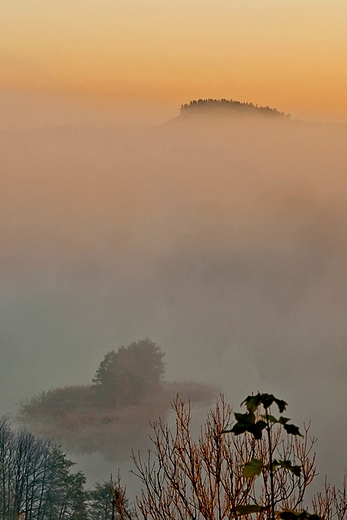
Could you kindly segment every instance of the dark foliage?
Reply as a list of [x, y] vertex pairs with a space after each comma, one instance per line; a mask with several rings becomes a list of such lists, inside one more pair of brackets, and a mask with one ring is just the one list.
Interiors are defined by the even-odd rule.
[[165, 366], [163, 359], [164, 355], [159, 346], [148, 338], [131, 343], [127, 348], [123, 346], [116, 352], [113, 350], [107, 353], [100, 365], [93, 380], [95, 387], [102, 395], [104, 399], [118, 405], [127, 405], [136, 404], [151, 391], [158, 390], [164, 376]]
[[85, 520], [86, 516], [85, 495], [85, 478], [82, 472], [71, 473], [70, 469], [75, 464], [68, 459], [61, 449], [49, 441], [42, 440], [37, 438], [25, 428], [16, 429], [12, 428], [7, 418], [1, 418], [0, 426], [0, 518], [4, 520], [13, 520], [19, 518], [25, 518], [25, 520], [65, 520], [69, 519], [80, 520]]
[[273, 108], [255, 105], [252, 103], [242, 102], [233, 100], [221, 99], [220, 100], [214, 99], [200, 99], [191, 101], [187, 104], [181, 105], [181, 110], [180, 108], [181, 115], [196, 113], [220, 113], [248, 115], [257, 115], [281, 118], [286, 118], [290, 119], [290, 115]]

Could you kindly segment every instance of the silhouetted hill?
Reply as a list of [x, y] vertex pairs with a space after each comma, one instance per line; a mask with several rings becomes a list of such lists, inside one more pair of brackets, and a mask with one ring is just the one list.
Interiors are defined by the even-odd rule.
[[290, 119], [290, 115], [276, 109], [268, 106], [260, 106], [250, 103], [224, 99], [216, 100], [218, 99], [200, 99], [198, 100], [193, 100], [181, 106], [180, 112], [181, 116], [185, 116], [193, 114], [210, 114], [233, 115], [248, 115], [268, 117], [283, 118]]

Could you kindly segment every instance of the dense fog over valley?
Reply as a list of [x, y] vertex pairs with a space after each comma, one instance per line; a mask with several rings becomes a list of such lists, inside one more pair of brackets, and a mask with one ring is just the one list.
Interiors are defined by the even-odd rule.
[[272, 392], [289, 403], [288, 415], [297, 423], [312, 420], [311, 433], [317, 437], [318, 470], [339, 484], [346, 467], [347, 454], [344, 437], [347, 421], [341, 405], [345, 395], [347, 360], [347, 215], [346, 202], [347, 127], [251, 117], [232, 118], [181, 116], [162, 125], [137, 128], [68, 127], [17, 132], [0, 133], [1, 174], [1, 257], [0, 337], [2, 356], [0, 384], [0, 412], [14, 412], [23, 401], [51, 388], [74, 384], [89, 384], [105, 352], [150, 336], [165, 352], [167, 379], [203, 382], [217, 386], [236, 410], [244, 397], [253, 391]]

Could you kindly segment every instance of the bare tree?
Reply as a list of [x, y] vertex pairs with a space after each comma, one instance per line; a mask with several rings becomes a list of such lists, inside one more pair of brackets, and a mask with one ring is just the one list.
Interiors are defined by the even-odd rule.
[[326, 478], [324, 485], [324, 491], [315, 494], [312, 500], [312, 503], [314, 512], [324, 519], [346, 520], [347, 516], [347, 484], [346, 477], [345, 475], [341, 489], [339, 489], [329, 483]]
[[[237, 509], [253, 501], [267, 503], [266, 486], [261, 486], [256, 477], [248, 478], [244, 476], [243, 467], [252, 459], [263, 459], [267, 443], [255, 439], [248, 433], [239, 437], [225, 431], [229, 429], [232, 421], [232, 409], [221, 397], [214, 410], [210, 411], [197, 439], [192, 438], [192, 416], [190, 406], [177, 397], [173, 404], [176, 420], [175, 430], [171, 430], [168, 424], [160, 420], [152, 425], [153, 430], [152, 439], [154, 450], [149, 452], [145, 461], [140, 454], [132, 454], [135, 465], [134, 473], [142, 480], [143, 489], [136, 502], [138, 515], [146, 519], [161, 520], [191, 519], [222, 520], [238, 517]], [[292, 440], [287, 436], [282, 437], [279, 430], [273, 432], [272, 446], [274, 451], [284, 458], [297, 461], [303, 468], [300, 477], [294, 479], [288, 472], [276, 471], [275, 487], [276, 497], [283, 507], [292, 509], [302, 502], [306, 488], [315, 476], [315, 455], [312, 451], [315, 440], [309, 436], [307, 427], [303, 439]], [[265, 518], [266, 512], [257, 513], [258, 519]]]
[[70, 467], [74, 464], [67, 459], [61, 448], [41, 439], [37, 438], [25, 428], [13, 429], [7, 417], [0, 419], [0, 520], [16, 520], [21, 517], [27, 520], [63, 520], [68, 519], [81, 520], [86, 518], [84, 483], [85, 485], [85, 478], [82, 472], [70, 473]]
[[119, 472], [115, 482], [113, 479], [112, 473], [109, 481], [98, 482], [94, 485], [94, 489], [89, 491], [88, 496], [88, 520], [132, 520], [134, 514], [129, 510], [128, 500], [126, 496], [126, 488], [121, 485], [120, 473]]

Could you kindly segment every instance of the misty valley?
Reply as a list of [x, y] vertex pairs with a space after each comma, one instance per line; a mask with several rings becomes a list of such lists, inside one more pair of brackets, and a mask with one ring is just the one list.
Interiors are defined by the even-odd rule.
[[[1, 174], [0, 335], [2, 356], [0, 384], [0, 516], [5, 520], [85, 520], [238, 518], [244, 516], [265, 520], [345, 520], [347, 511], [345, 475], [347, 455], [344, 439], [347, 423], [344, 405], [347, 363], [347, 211], [346, 202], [347, 126], [297, 121], [278, 110], [246, 103], [209, 99], [182, 105], [180, 115], [160, 125], [141, 127], [62, 127], [0, 133]], [[98, 457], [98, 466], [85, 473], [78, 463], [94, 456]], [[286, 397], [295, 425], [284, 414], [287, 403], [273, 396]], [[237, 411], [241, 401], [244, 413]]]

